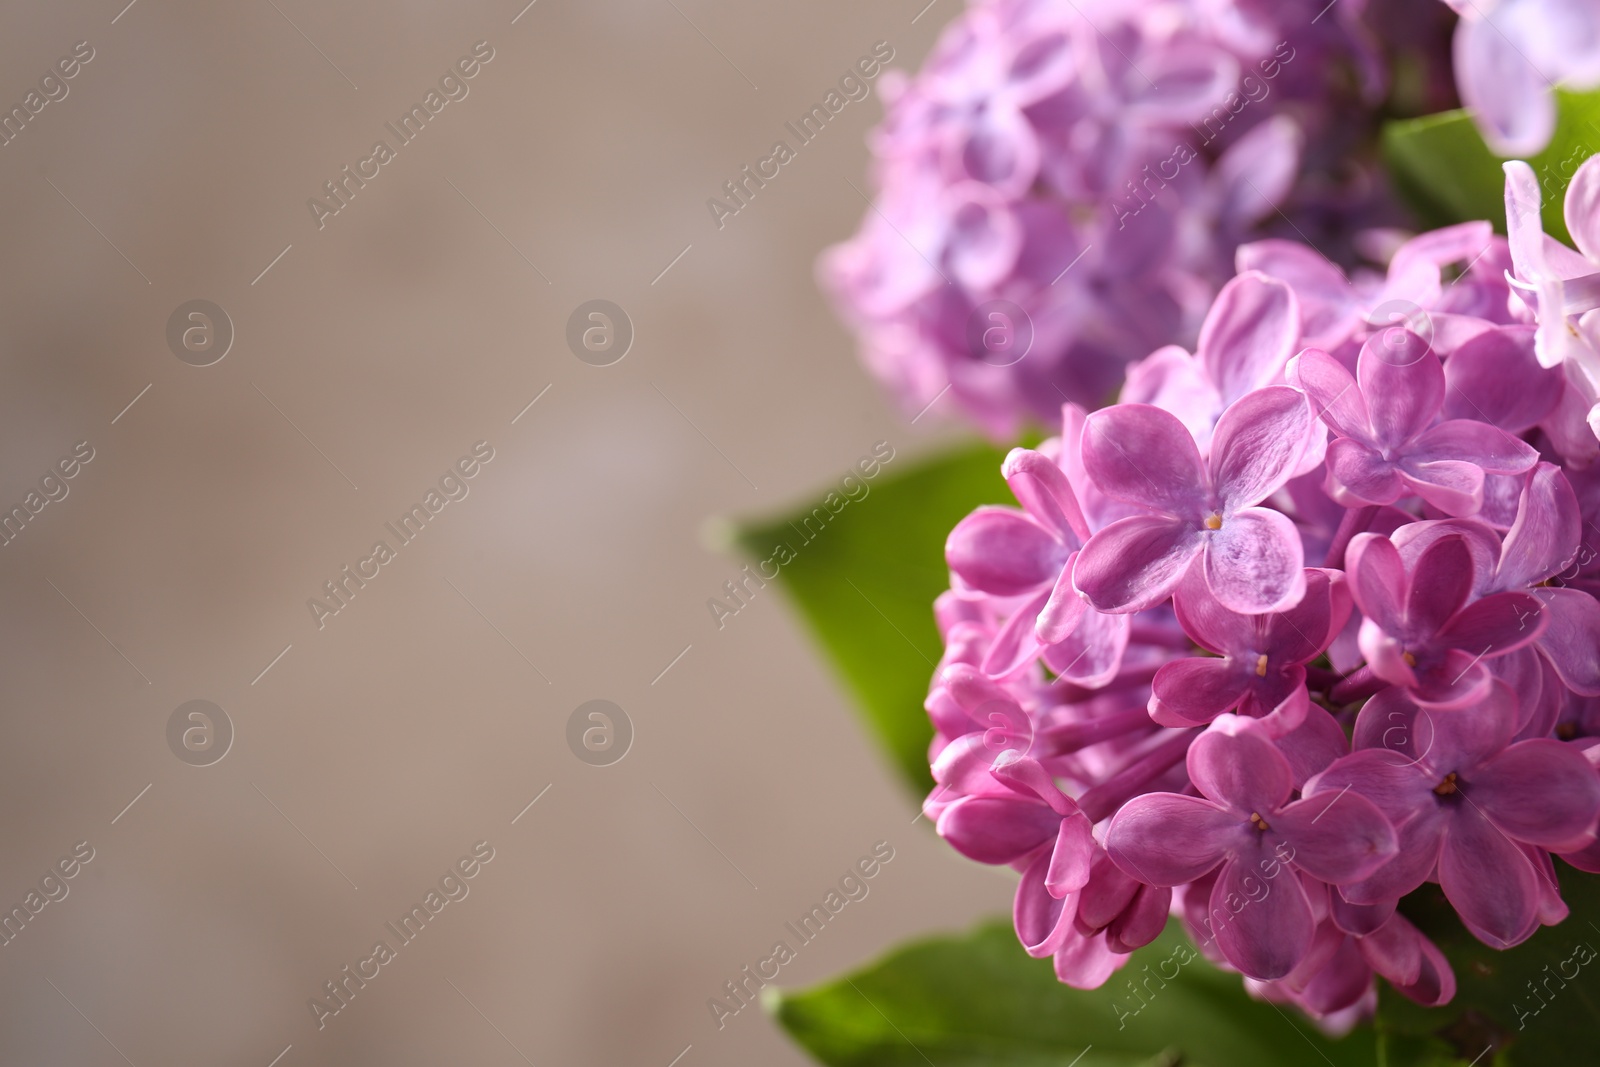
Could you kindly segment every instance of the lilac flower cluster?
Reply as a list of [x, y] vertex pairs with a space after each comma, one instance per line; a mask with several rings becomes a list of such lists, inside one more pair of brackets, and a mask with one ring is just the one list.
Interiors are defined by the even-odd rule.
[[1126, 363], [1167, 342], [1191, 342], [1241, 243], [1280, 230], [1343, 239], [1353, 226], [1389, 221], [1386, 195], [1365, 162], [1388, 75], [1360, 0], [1218, 3], [1207, 0], [976, 0], [947, 30], [915, 79], [890, 71], [879, 81], [888, 116], [872, 138], [877, 196], [856, 236], [823, 255], [821, 278], [860, 340], [864, 361], [912, 414], [948, 397], [997, 438], [1010, 436], [1025, 418], [1053, 425], [1063, 399], [1097, 406], [1116, 388]]
[[1072, 986], [1097, 987], [1177, 914], [1207, 957], [1242, 974], [1254, 995], [1299, 1006], [1336, 1027], [1372, 1010], [1375, 974], [1426, 1006], [1451, 1000], [1456, 981], [1443, 954], [1396, 909], [1404, 896], [1435, 881], [1473, 936], [1502, 949], [1565, 917], [1552, 859], [1600, 873], [1600, 465], [1590, 424], [1600, 295], [1600, 156], [1568, 195], [1568, 221], [1582, 254], [1533, 233], [1523, 173], [1510, 168], [1511, 241], [1476, 222], [1421, 235], [1398, 247], [1384, 276], [1350, 278], [1306, 246], [1271, 240], [1240, 248], [1240, 271], [1210, 307], [1195, 352], [1167, 346], [1130, 367], [1119, 402], [1090, 414], [1068, 403], [1060, 436], [1008, 455], [1002, 471], [1021, 508], [981, 507], [952, 530], [945, 547], [953, 585], [935, 607], [947, 648], [925, 705], [937, 729], [930, 756], [936, 787], [923, 806], [942, 836], [966, 857], [1021, 871], [1013, 919], [1022, 944]]

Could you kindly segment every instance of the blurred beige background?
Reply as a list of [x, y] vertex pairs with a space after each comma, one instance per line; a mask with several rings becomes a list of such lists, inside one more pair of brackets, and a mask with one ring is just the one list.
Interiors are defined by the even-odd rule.
[[[57, 860], [85, 840], [95, 855], [0, 951], [0, 1060], [8, 1064], [586, 1064], [696, 1067], [804, 1062], [763, 1015], [745, 1011], [717, 1030], [705, 1005], [879, 839], [896, 858], [781, 975], [790, 986], [819, 981], [908, 937], [1007, 909], [1011, 886], [940, 845], [877, 753], [786, 603], [769, 594], [717, 632], [704, 603], [740, 565], [703, 547], [707, 517], [763, 513], [804, 499], [884, 437], [910, 457], [952, 431], [904, 424], [867, 379], [812, 281], [814, 255], [857, 225], [876, 99], [851, 105], [720, 232], [704, 205], [882, 39], [914, 67], [958, 3], [909, 0], [753, 6], [722, 0], [549, 0], [458, 3], [78, 1], [7, 7], [0, 45], [0, 105], [17, 106], [80, 40], [94, 55], [0, 152], [5, 210], [0, 508], [23, 504], [57, 462], [86, 440], [95, 456], [2, 550], [6, 742], [0, 749], [0, 906], [20, 907]], [[481, 439], [495, 450], [469, 488], [319, 631], [306, 605], [413, 504]], [[469, 888], [320, 1030], [307, 1001], [372, 947], [479, 840], [495, 849]], [[321, 230], [305, 205], [482, 40], [494, 59]], [[587, 366], [565, 344], [567, 316], [594, 297], [623, 306], [637, 335], [621, 363]], [[169, 315], [193, 298], [220, 304], [237, 333], [225, 359], [204, 368], [179, 361], [165, 340]], [[568, 715], [595, 697], [617, 702], [637, 731], [625, 760], [587, 766], [566, 745]], [[193, 698], [221, 705], [236, 734], [219, 763], [189, 766], [168, 747], [167, 720]]]

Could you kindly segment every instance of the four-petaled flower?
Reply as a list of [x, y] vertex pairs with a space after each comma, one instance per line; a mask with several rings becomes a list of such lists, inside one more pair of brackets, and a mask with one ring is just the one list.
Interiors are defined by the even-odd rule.
[[[1223, 715], [1188, 750], [1188, 771], [1202, 797], [1153, 792], [1129, 801], [1114, 815], [1106, 834], [1106, 847], [1113, 861], [1128, 875], [1154, 886], [1175, 886], [1193, 882], [1220, 866], [1211, 894], [1211, 910], [1232, 917], [1214, 928], [1217, 945], [1229, 962], [1251, 978], [1274, 979], [1286, 977], [1310, 950], [1317, 923], [1312, 904], [1296, 870], [1328, 883], [1356, 882], [1378, 871], [1397, 851], [1394, 829], [1375, 805], [1363, 796], [1328, 794], [1291, 801], [1293, 779], [1290, 765], [1255, 720]], [[1225, 905], [1229, 897], [1250, 901], [1237, 911]], [[1268, 891], [1257, 897], [1261, 876], [1272, 881]]]
[[1124, 613], [1146, 609], [1165, 599], [1198, 557], [1211, 592], [1226, 608], [1247, 615], [1275, 611], [1299, 602], [1305, 587], [1302, 544], [1293, 523], [1278, 510], [1257, 506], [1294, 476], [1307, 442], [1311, 413], [1301, 393], [1282, 385], [1249, 392], [1227, 408], [1216, 423], [1208, 462], [1203, 459], [1188, 429], [1171, 413], [1150, 405], [1124, 403], [1091, 414], [1083, 427], [1083, 460], [1088, 473], [1109, 497], [1145, 506], [1149, 511], [1113, 522], [1086, 541], [1073, 568], [1073, 583], [1090, 604], [1101, 611]]
[[1337, 435], [1327, 449], [1327, 492], [1346, 506], [1392, 503], [1413, 493], [1451, 516], [1475, 514], [1483, 504], [1485, 473], [1514, 474], [1525, 472], [1537, 462], [1538, 454], [1531, 446], [1496, 426], [1466, 418], [1434, 423], [1445, 401], [1446, 381], [1442, 364], [1426, 340], [1401, 326], [1372, 335], [1361, 349], [1355, 378], [1335, 358], [1313, 348], [1303, 352], [1289, 365], [1288, 378], [1308, 394], [1319, 416]]

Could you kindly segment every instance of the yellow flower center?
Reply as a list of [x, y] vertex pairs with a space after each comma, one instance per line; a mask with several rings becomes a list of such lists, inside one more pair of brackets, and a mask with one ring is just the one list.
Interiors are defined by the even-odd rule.
[[1268, 656], [1262, 653], [1258, 658], [1255, 669], [1255, 674], [1259, 677], [1265, 677], [1267, 672], [1268, 662]]
[[1205, 525], [1207, 529], [1215, 531], [1220, 529], [1222, 525], [1222, 520], [1219, 513], [1213, 513], [1205, 519]]
[[1433, 789], [1436, 795], [1443, 796], [1447, 796], [1455, 794], [1458, 790], [1458, 777], [1456, 772], [1449, 772], [1442, 782]]
[[1270, 830], [1270, 826], [1262, 816], [1256, 812], [1252, 812], [1250, 816], [1250, 821], [1255, 828], [1264, 832]]

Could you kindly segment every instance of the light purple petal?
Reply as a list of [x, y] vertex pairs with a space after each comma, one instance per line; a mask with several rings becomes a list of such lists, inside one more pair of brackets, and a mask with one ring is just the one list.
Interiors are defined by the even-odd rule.
[[1073, 897], [1060, 898], [1048, 891], [1046, 881], [1050, 858], [1049, 851], [1041, 851], [1028, 865], [1019, 884], [1014, 899], [1013, 912], [1014, 928], [1028, 955], [1038, 958], [1053, 954], [1071, 934], [1076, 901]]
[[1482, 508], [1485, 476], [1481, 467], [1469, 462], [1454, 460], [1415, 461], [1406, 456], [1400, 466], [1400, 476], [1406, 488], [1447, 514], [1454, 516], [1469, 516], [1479, 513]]
[[1076, 496], [1061, 469], [1048, 458], [1035, 451], [1018, 448], [1011, 451], [1002, 465], [1002, 473], [1013, 493], [1031, 516], [1056, 534], [1064, 544], [1075, 548], [1090, 535]]
[[1054, 583], [1067, 559], [1069, 553], [1046, 529], [1017, 509], [983, 505], [958, 523], [947, 539], [945, 551], [947, 564], [971, 589], [1005, 598], [1032, 592]]
[[1373, 334], [1364, 344], [1358, 361], [1357, 378], [1370, 416], [1374, 444], [1392, 448], [1410, 440], [1428, 427], [1444, 403], [1445, 379], [1441, 363], [1423, 338], [1403, 327], [1392, 327]]
[[1240, 826], [1239, 819], [1204, 799], [1168, 793], [1149, 793], [1130, 800], [1113, 817], [1106, 832], [1106, 849], [1116, 866], [1131, 877], [1147, 884], [1170, 887], [1191, 882], [1210, 871], [1223, 859]]
[[1243, 614], [1257, 614], [1281, 610], [1298, 603], [1305, 590], [1303, 545], [1298, 532], [1289, 518], [1268, 508], [1250, 507], [1227, 515], [1220, 529], [1212, 533], [1205, 547], [1204, 565], [1206, 579], [1213, 594], [1225, 608]]
[[1475, 934], [1493, 947], [1502, 948], [1522, 942], [1537, 925], [1540, 900], [1539, 876], [1523, 852], [1474, 807], [1465, 804], [1454, 812], [1439, 859], [1439, 881], [1447, 898]]
[[1568, 187], [1564, 205], [1565, 221], [1577, 247], [1590, 261], [1600, 265], [1600, 157], [1591, 156], [1574, 174]]
[[1519, 589], [1538, 584], [1573, 565], [1581, 544], [1582, 520], [1576, 495], [1564, 474], [1552, 464], [1540, 464], [1528, 478], [1519, 499], [1516, 519], [1506, 535], [1496, 576], [1498, 587], [1505, 589]]
[[1418, 763], [1401, 752], [1386, 747], [1360, 749], [1337, 760], [1307, 783], [1307, 796], [1330, 798], [1349, 790], [1360, 794], [1373, 803], [1396, 826], [1402, 825], [1434, 806], [1428, 774]]
[[1087, 688], [1096, 688], [1106, 685], [1116, 676], [1129, 641], [1131, 616], [1124, 614], [1110, 614], [1088, 609], [1080, 619], [1078, 625], [1065, 640], [1043, 647], [1043, 657], [1046, 665], [1062, 679]]
[[1065, 640], [1078, 626], [1087, 607], [1072, 585], [1072, 572], [1075, 554], [1063, 567], [1048, 600], [1038, 615], [1034, 632], [1041, 644], [1055, 644]]
[[1443, 414], [1448, 419], [1477, 419], [1513, 433], [1523, 433], [1550, 415], [1562, 397], [1563, 375], [1558, 369], [1541, 367], [1534, 352], [1534, 331], [1522, 325], [1485, 330], [1452, 352], [1444, 368], [1448, 388]]
[[1372, 436], [1368, 409], [1356, 380], [1342, 364], [1326, 353], [1315, 349], [1309, 349], [1294, 358], [1290, 366], [1288, 376], [1291, 384], [1305, 392], [1317, 417], [1338, 435], [1370, 443]]
[[1185, 633], [1199, 646], [1218, 655], [1246, 652], [1255, 646], [1257, 635], [1257, 618], [1228, 610], [1217, 601], [1204, 577], [1203, 568], [1192, 568], [1173, 591], [1173, 603], [1176, 616]]
[[1351, 596], [1363, 615], [1384, 633], [1400, 633], [1404, 626], [1405, 593], [1408, 583], [1405, 568], [1398, 551], [1390, 541], [1375, 534], [1358, 534], [1351, 542], [1346, 552], [1346, 563]]
[[1533, 284], [1545, 280], [1544, 241], [1541, 212], [1541, 194], [1537, 177], [1529, 164], [1520, 160], [1513, 160], [1503, 164], [1505, 179], [1504, 196], [1509, 248], [1516, 277], [1523, 282]]
[[1535, 739], [1514, 744], [1471, 773], [1467, 797], [1502, 831], [1522, 842], [1562, 851], [1593, 829], [1600, 812], [1600, 777], [1584, 756], [1566, 743], [1550, 739]]
[[1069, 893], [1082, 888], [1089, 881], [1092, 859], [1097, 849], [1092, 834], [1092, 828], [1086, 817], [1079, 812], [1061, 820], [1056, 842], [1052, 851], [1045, 880], [1045, 886], [1052, 896], [1063, 898]]
[[1218, 294], [1202, 326], [1196, 352], [1227, 405], [1249, 392], [1279, 381], [1285, 364], [1293, 353], [1299, 339], [1299, 308], [1293, 292], [1288, 285], [1259, 273], [1246, 272], [1229, 281]]
[[1472, 114], [1489, 147], [1502, 157], [1532, 156], [1547, 146], [1556, 126], [1556, 107], [1548, 81], [1490, 18], [1464, 18], [1457, 24], [1454, 40], [1454, 66], [1463, 103]]
[[1249, 679], [1237, 664], [1225, 659], [1199, 657], [1174, 660], [1163, 665], [1153, 678], [1150, 705], [1151, 719], [1164, 726], [1181, 727], [1207, 724], [1218, 715], [1237, 706], [1249, 687]]
[[1203, 519], [1206, 500], [1206, 475], [1197, 446], [1185, 427], [1174, 415], [1150, 405], [1126, 404], [1105, 408], [1088, 415], [1081, 438], [1085, 468], [1098, 487], [1108, 495], [1193, 520]]
[[1530, 470], [1538, 461], [1538, 452], [1529, 445], [1505, 431], [1486, 423], [1465, 419], [1458, 419], [1440, 423], [1421, 433], [1406, 450], [1407, 459], [1423, 462], [1454, 460], [1469, 462], [1491, 473], [1514, 474]]
[[1191, 780], [1199, 791], [1216, 804], [1226, 806], [1238, 816], [1246, 817], [1252, 812], [1265, 816], [1278, 809], [1291, 794], [1293, 779], [1291, 767], [1257, 723], [1237, 716], [1229, 716], [1218, 720], [1191, 745], [1186, 759]]
[[1202, 533], [1187, 521], [1156, 516], [1133, 516], [1114, 522], [1091, 537], [1077, 556], [1073, 571], [1073, 583], [1097, 610], [1123, 614], [1148, 608], [1164, 600], [1206, 543]]
[[1061, 817], [1041, 803], [998, 797], [963, 797], [944, 810], [937, 821], [937, 831], [961, 854], [980, 863], [995, 864], [1011, 863], [1056, 837]]
[[1063, 945], [1054, 955], [1053, 961], [1055, 973], [1059, 981], [1072, 988], [1089, 990], [1100, 988], [1116, 970], [1130, 959], [1130, 955], [1113, 952], [1108, 946], [1104, 934], [1086, 937], [1074, 933], [1068, 937]]
[[1405, 614], [1408, 629], [1420, 637], [1438, 633], [1462, 608], [1473, 591], [1475, 571], [1472, 553], [1465, 536], [1449, 535], [1435, 540], [1422, 551], [1413, 566], [1408, 584]]
[[1409, 487], [1400, 475], [1397, 464], [1366, 444], [1352, 438], [1338, 438], [1329, 443], [1326, 456], [1327, 474], [1326, 489], [1330, 497], [1349, 508], [1363, 504], [1391, 504], [1407, 493]]
[[1349, 902], [1367, 905], [1385, 904], [1414, 890], [1423, 884], [1435, 870], [1446, 836], [1449, 819], [1435, 804], [1431, 804], [1407, 822], [1397, 824], [1397, 852], [1388, 862], [1367, 879], [1342, 886], [1338, 890]]
[[1352, 790], [1344, 795], [1326, 793], [1291, 803], [1275, 814], [1271, 822], [1272, 828], [1284, 837], [1294, 849], [1294, 861], [1297, 867], [1318, 879], [1336, 885], [1369, 877], [1397, 851], [1396, 836], [1390, 822], [1370, 800]]
[[1027, 667], [1037, 655], [1039, 644], [1036, 634], [1038, 616], [1047, 603], [1049, 592], [1041, 592], [1017, 608], [995, 635], [981, 665], [982, 672], [993, 678], [1006, 678]]
[[1293, 874], [1283, 874], [1269, 882], [1262, 880], [1252, 865], [1238, 859], [1225, 863], [1211, 894], [1210, 905], [1218, 946], [1229, 962], [1247, 976], [1267, 981], [1286, 977], [1309, 951], [1315, 932], [1315, 920], [1304, 890]]
[[1529, 593], [1508, 593], [1491, 594], [1468, 605], [1453, 617], [1438, 635], [1439, 640], [1446, 641], [1459, 648], [1488, 657], [1502, 655], [1530, 643], [1542, 634], [1547, 623], [1547, 612], [1541, 599]]
[[1600, 602], [1586, 592], [1574, 589], [1551, 588], [1540, 591], [1540, 599], [1544, 601], [1548, 624], [1538, 644], [1566, 686], [1585, 696], [1600, 696]]
[[1313, 417], [1303, 394], [1286, 386], [1270, 386], [1247, 394], [1225, 409], [1213, 432], [1210, 462], [1211, 481], [1226, 512], [1257, 504], [1293, 477], [1305, 446]]

